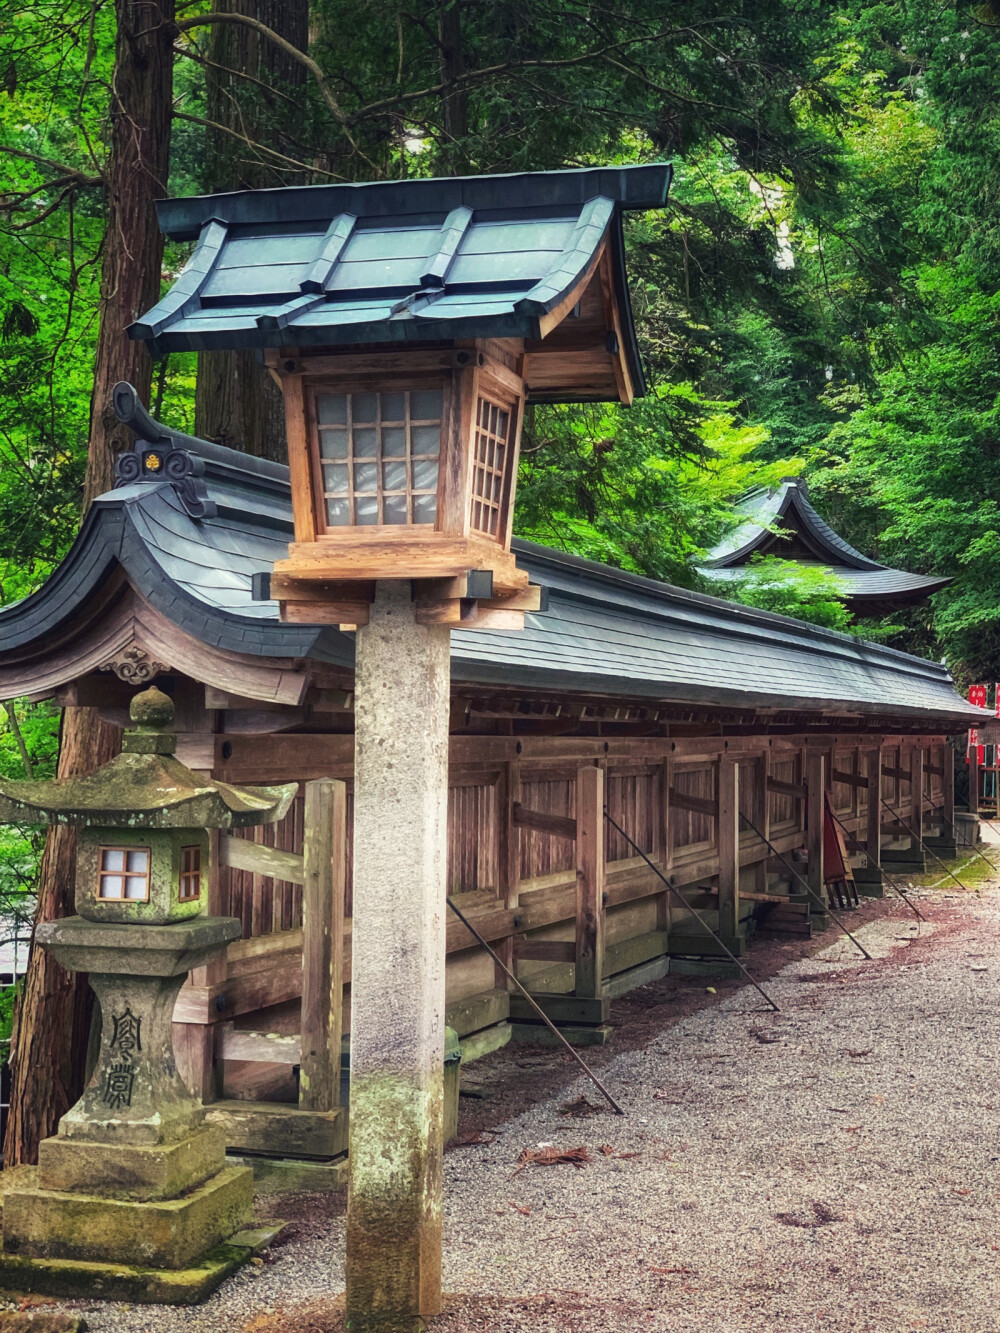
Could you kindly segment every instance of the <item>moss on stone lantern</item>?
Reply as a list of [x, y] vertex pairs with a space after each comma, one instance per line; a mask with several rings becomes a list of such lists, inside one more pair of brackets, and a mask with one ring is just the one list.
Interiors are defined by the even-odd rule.
[[277, 820], [284, 816], [296, 791], [295, 784], [273, 787], [238, 787], [200, 777], [175, 758], [176, 737], [169, 731], [175, 712], [170, 698], [152, 686], [133, 698], [129, 714], [136, 727], [124, 734], [122, 753], [90, 775], [49, 781], [0, 781], [0, 822], [68, 824], [81, 827], [76, 866], [76, 909], [80, 916], [90, 921], [159, 924], [189, 919], [204, 912], [209, 870], [209, 846], [206, 830], [237, 828]]

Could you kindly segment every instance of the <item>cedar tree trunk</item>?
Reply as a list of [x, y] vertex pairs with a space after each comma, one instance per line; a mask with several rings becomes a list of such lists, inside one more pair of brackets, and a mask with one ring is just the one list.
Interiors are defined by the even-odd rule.
[[[114, 76], [110, 97], [111, 144], [107, 167], [109, 218], [103, 257], [100, 323], [92, 400], [84, 506], [112, 487], [114, 457], [131, 439], [114, 417], [110, 399], [115, 382], [129, 379], [147, 403], [151, 385], [151, 360], [144, 344], [127, 340], [125, 327], [159, 298], [163, 245], [152, 202], [166, 193], [171, 120], [174, 0], [115, 0], [117, 27]], [[86, 978], [69, 974], [40, 950], [32, 949], [17, 1016], [11, 1054], [12, 1074], [11, 1106], [4, 1145], [4, 1165], [36, 1162], [38, 1141], [56, 1132], [59, 1119], [82, 1092], [92, 997]], [[60, 778], [85, 774], [111, 758], [119, 748], [118, 731], [101, 720], [95, 708], [71, 707], [64, 712], [58, 770]], [[41, 866], [36, 922], [73, 914], [76, 836], [72, 829], [58, 828], [49, 831]]]
[[[253, 29], [236, 23], [221, 23], [211, 28], [208, 52], [206, 117], [225, 129], [206, 130], [206, 191], [211, 192], [264, 188], [301, 183], [301, 176], [261, 150], [260, 144], [301, 160], [302, 149], [289, 139], [308, 126], [304, 87], [308, 74], [301, 64]], [[202, 352], [198, 358], [195, 432], [202, 437], [276, 462], [287, 461], [282, 394], [251, 349]], [[221, 0], [212, 7], [218, 12], [234, 12], [258, 20], [303, 51], [308, 43], [308, 0]]]

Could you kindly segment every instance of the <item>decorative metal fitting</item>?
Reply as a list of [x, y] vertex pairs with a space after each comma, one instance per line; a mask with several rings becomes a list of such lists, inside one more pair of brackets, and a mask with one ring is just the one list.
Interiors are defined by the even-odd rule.
[[201, 519], [214, 517], [218, 511], [215, 503], [208, 499], [207, 488], [203, 480], [205, 460], [181, 445], [174, 433], [151, 417], [140, 401], [133, 385], [123, 381], [115, 386], [112, 397], [113, 409], [117, 418], [136, 434], [133, 450], [120, 454], [115, 463], [115, 489], [140, 481], [170, 481], [186, 513], [193, 518]]

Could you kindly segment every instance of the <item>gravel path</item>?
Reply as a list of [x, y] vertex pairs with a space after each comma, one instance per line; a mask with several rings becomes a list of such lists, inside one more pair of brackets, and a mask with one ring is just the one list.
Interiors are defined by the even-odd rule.
[[[996, 1333], [1000, 1328], [1000, 1236], [995, 1223], [1000, 1180], [1000, 1095], [996, 1059], [1000, 1022], [1000, 893], [993, 887], [980, 896], [926, 891], [919, 900], [931, 923], [918, 926], [900, 903], [884, 902], [857, 933], [876, 959], [867, 963], [845, 939], [786, 965], [764, 984], [781, 1008], [776, 1015], [746, 986], [713, 998], [696, 982], [708, 1006], [655, 1028], [645, 1046], [601, 1056], [601, 1074], [629, 1113], [570, 1117], [561, 1108], [578, 1097], [600, 1103], [593, 1086], [563, 1071], [561, 1092], [494, 1126], [483, 1142], [453, 1149], [446, 1155], [447, 1221], [446, 1289], [465, 1295], [433, 1328], [452, 1333], [475, 1329], [605, 1333], [801, 1333], [808, 1329], [863, 1333]], [[106, 1333], [329, 1333], [340, 1327], [328, 1303], [343, 1281], [343, 1202], [300, 1198], [266, 1202], [280, 1215], [295, 1219], [292, 1239], [194, 1311], [95, 1306], [86, 1311], [90, 1329]], [[515, 1168], [522, 1150], [544, 1144], [590, 1150], [588, 1165]], [[542, 1057], [527, 1048], [509, 1048], [470, 1069], [489, 1084], [491, 1059], [506, 1076]]]

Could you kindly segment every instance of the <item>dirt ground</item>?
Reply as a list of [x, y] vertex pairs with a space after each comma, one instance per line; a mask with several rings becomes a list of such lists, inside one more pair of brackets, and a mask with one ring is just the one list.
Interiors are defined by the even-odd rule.
[[[746, 962], [780, 1010], [775, 1014], [745, 982], [667, 977], [614, 1003], [612, 1045], [584, 1053], [628, 1113], [615, 1117], [569, 1057], [555, 1050], [512, 1044], [464, 1070], [459, 1142], [446, 1153], [446, 1310], [428, 1326], [435, 1333], [578, 1333], [800, 1333], [811, 1329], [839, 1333], [1000, 1333], [1000, 1081], [996, 1061], [1000, 1022], [1000, 881], [980, 864], [959, 869], [966, 891], [942, 877], [927, 876], [917, 899], [924, 923], [892, 897], [850, 913], [849, 926], [873, 956], [869, 961], [835, 928], [812, 940], [758, 936]], [[280, 1244], [200, 1308], [183, 1312], [93, 1305], [84, 1311], [94, 1333], [341, 1333], [344, 1199], [340, 1196], [280, 1196], [263, 1201], [262, 1213], [290, 1223]], [[581, 1153], [584, 1162], [518, 1167], [524, 1154]]]

